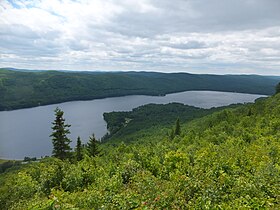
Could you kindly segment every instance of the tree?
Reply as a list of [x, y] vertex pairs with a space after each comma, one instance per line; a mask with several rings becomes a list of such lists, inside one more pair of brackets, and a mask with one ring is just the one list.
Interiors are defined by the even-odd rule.
[[77, 144], [75, 149], [76, 151], [76, 160], [78, 161], [82, 160], [83, 156], [82, 151], [82, 145], [80, 137], [78, 137], [77, 140]]
[[65, 124], [65, 120], [63, 117], [64, 112], [60, 109], [57, 107], [55, 110], [55, 115], [56, 117], [53, 123], [53, 128], [52, 126], [53, 133], [49, 136], [52, 137], [53, 149], [53, 153], [52, 151], [53, 156], [63, 160], [69, 158], [71, 154], [70, 152], [71, 150], [70, 144], [71, 140], [67, 137], [67, 134], [70, 134], [70, 132], [68, 128], [71, 126], [67, 124]]
[[176, 135], [180, 135], [181, 131], [180, 122], [179, 117], [176, 121], [174, 132], [175, 137]]
[[280, 84], [279, 82], [275, 88], [276, 92], [274, 93], [276, 94], [280, 93]]
[[97, 156], [100, 152], [99, 148], [98, 147], [98, 143], [99, 143], [96, 139], [94, 134], [93, 133], [91, 137], [90, 135], [89, 143], [88, 141], [87, 146], [88, 155], [93, 157]]
[[175, 123], [175, 127], [171, 129], [170, 134], [169, 132], [169, 137], [172, 141], [175, 137], [175, 136], [180, 135], [181, 132], [180, 121], [178, 117]]

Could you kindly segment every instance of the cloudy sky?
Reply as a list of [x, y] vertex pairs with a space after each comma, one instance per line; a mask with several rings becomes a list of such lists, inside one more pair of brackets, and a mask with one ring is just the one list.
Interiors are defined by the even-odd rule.
[[35, 69], [95, 70], [143, 70], [169, 72], [212, 73], [219, 74], [255, 74], [280, 75], [280, 0], [33, 0], [0, 0], [0, 67], [9, 67]]

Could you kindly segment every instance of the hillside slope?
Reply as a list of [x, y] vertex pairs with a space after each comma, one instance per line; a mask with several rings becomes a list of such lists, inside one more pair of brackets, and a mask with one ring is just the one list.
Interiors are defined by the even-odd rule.
[[0, 209], [7, 209], [164, 209], [280, 209], [280, 203], [279, 187], [280, 178], [280, 93], [270, 98], [259, 100], [254, 104], [249, 104], [223, 110], [182, 125], [182, 132], [172, 140], [164, 132], [170, 130], [170, 126], [162, 127], [163, 131], [151, 129], [149, 135], [139, 137], [139, 139], [128, 144], [115, 144], [109, 141], [101, 146], [104, 154], [95, 158], [86, 157], [80, 162], [72, 163], [52, 158], [24, 166], [19, 170], [8, 172], [0, 176]]
[[185, 123], [197, 118], [199, 118], [229, 107], [235, 107], [239, 104], [229, 106], [206, 109], [190, 106], [178, 103], [170, 103], [168, 104], [149, 104], [145, 105], [135, 108], [131, 111], [123, 112], [112, 112], [103, 114], [105, 120], [107, 124], [107, 128], [110, 134], [105, 136], [102, 141], [117, 141], [130, 142], [139, 138], [139, 136], [148, 135], [154, 130], [160, 130], [161, 128], [165, 128], [172, 127], [175, 121], [179, 119], [181, 123]]
[[280, 80], [279, 77], [271, 77], [248, 75], [198, 75], [183, 73], [175, 73], [171, 74], [148, 72], [78, 72], [45, 71], [31, 72], [0, 69], [0, 110], [9, 110], [63, 102], [77, 100], [87, 100], [101, 98], [136, 94], [149, 95], [163, 95], [169, 93], [191, 90], [208, 90], [249, 93], [269, 95], [274, 93], [274, 88]]

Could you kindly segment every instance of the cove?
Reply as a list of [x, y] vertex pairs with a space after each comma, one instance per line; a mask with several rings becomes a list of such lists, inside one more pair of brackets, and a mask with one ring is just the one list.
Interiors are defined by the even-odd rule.
[[151, 103], [162, 104], [176, 102], [203, 108], [208, 108], [229, 105], [229, 104], [253, 102], [257, 98], [267, 96], [250, 94], [212, 91], [184, 91], [186, 92], [175, 93], [162, 96], [149, 96], [137, 95], [100, 99], [88, 101], [76, 101], [38, 107], [11, 111], [4, 111], [0, 112], [0, 158], [11, 159], [22, 159], [26, 156], [33, 157], [39, 157], [47, 155], [51, 155], [52, 149], [52, 142], [49, 136], [52, 132], [51, 128], [54, 117], [54, 110], [57, 106], [62, 109], [67, 123], [71, 125], [70, 129], [71, 133], [70, 137], [72, 141], [72, 148], [75, 145], [77, 137], [80, 136], [83, 142], [87, 142], [89, 136], [94, 133], [97, 138], [100, 138], [107, 133], [106, 124], [103, 118], [103, 112], [122, 111], [129, 111], [139, 106]]

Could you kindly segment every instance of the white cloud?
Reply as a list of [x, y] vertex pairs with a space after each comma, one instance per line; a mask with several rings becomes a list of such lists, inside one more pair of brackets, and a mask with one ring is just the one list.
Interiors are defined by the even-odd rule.
[[2, 0], [0, 4], [0, 65], [22, 68], [43, 69], [104, 70], [133, 70], [176, 71], [186, 71], [196, 73], [241, 73], [280, 74], [280, 50], [280, 2], [276, 0], [243, 0], [229, 1], [210, 0], [206, 2], [201, 0], [173, 0], [125, 0], [121, 1], [113, 0], [38, 0], [34, 1], [16, 0], [12, 1]]

